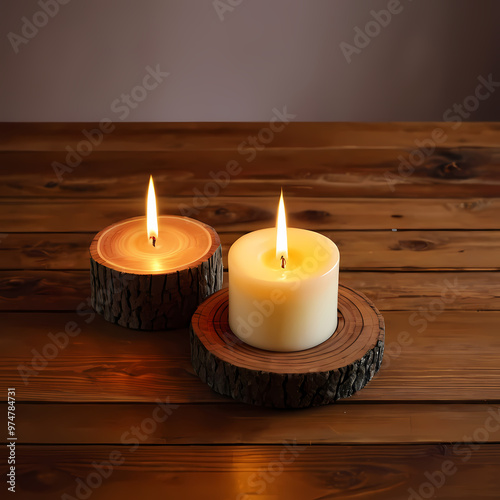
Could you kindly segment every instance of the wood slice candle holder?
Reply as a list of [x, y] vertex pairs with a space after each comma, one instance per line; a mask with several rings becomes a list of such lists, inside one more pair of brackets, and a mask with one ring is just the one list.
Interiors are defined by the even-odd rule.
[[97, 234], [90, 245], [91, 279], [91, 299], [93, 308], [107, 320], [125, 327], [142, 330], [162, 330], [187, 326], [197, 306], [209, 296], [221, 288], [223, 276], [222, 252], [219, 236], [212, 227], [187, 217], [158, 216], [159, 234], [155, 247], [148, 241], [145, 216], [128, 219], [112, 225]]
[[244, 343], [233, 334], [228, 325], [228, 289], [222, 289], [200, 305], [193, 317], [190, 328], [191, 358], [195, 373], [216, 392], [242, 402], [279, 408], [297, 408], [324, 405], [352, 395], [364, 387], [380, 368], [383, 356], [385, 332], [384, 319], [373, 303], [362, 294], [350, 288], [340, 285], [338, 300], [338, 326], [333, 336], [318, 346], [300, 352], [273, 352], [259, 349]]

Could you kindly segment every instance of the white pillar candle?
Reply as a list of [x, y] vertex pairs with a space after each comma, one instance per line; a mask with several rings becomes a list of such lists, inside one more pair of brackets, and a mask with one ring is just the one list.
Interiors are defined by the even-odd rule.
[[[316, 346], [331, 337], [337, 326], [338, 278], [339, 268], [339, 250], [331, 240], [316, 232], [294, 228], [283, 229], [283, 225], [278, 222], [277, 227], [255, 231], [239, 238], [231, 247], [228, 256], [229, 278], [229, 324], [234, 334], [248, 344], [258, 348], [275, 351], [300, 351]], [[281, 234], [281, 240], [277, 240], [277, 234]], [[283, 233], [287, 240], [283, 245]]]

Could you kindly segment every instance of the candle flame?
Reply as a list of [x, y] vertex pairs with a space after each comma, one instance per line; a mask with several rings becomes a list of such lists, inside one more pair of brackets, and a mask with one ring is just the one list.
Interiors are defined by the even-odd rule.
[[277, 232], [276, 241], [276, 258], [279, 259], [281, 267], [284, 269], [286, 266], [286, 261], [288, 258], [287, 229], [285, 208], [283, 194], [283, 190], [281, 190], [281, 194], [279, 202], [278, 213], [277, 217], [276, 234]]
[[148, 239], [152, 241], [153, 246], [157, 245], [156, 244], [156, 240], [158, 236], [158, 224], [156, 202], [155, 192], [154, 188], [153, 179], [150, 175], [147, 199], [147, 227]]

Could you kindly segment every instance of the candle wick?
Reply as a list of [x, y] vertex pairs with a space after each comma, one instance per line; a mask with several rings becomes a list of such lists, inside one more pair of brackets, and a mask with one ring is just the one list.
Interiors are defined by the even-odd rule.
[[284, 256], [281, 256], [281, 266], [284, 270], [286, 266], [286, 260]]
[[151, 236], [150, 239], [152, 239], [152, 244], [154, 248], [156, 245], [156, 238], [155, 236]]

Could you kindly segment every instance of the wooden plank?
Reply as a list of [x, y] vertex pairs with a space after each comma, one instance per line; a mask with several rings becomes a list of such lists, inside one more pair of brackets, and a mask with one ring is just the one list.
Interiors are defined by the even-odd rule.
[[90, 271], [61, 271], [0, 271], [0, 310], [7, 311], [41, 311], [45, 310], [74, 311], [80, 303], [90, 297]]
[[[213, 392], [195, 376], [191, 367], [189, 341], [187, 330], [164, 332], [135, 332], [106, 322], [92, 313], [81, 310], [77, 313], [28, 314], [4, 313], [0, 316], [3, 331], [9, 333], [0, 337], [0, 387], [18, 387], [17, 401], [149, 402], [168, 397], [174, 403], [212, 402], [229, 401]], [[439, 311], [433, 302], [422, 302], [422, 311], [385, 312], [386, 328], [386, 350], [382, 368], [372, 382], [352, 399], [360, 401], [499, 401], [500, 371], [498, 360], [500, 353], [500, 338], [498, 331], [500, 312]], [[81, 330], [76, 336], [59, 335], [61, 347], [49, 346], [56, 343], [53, 336], [67, 329], [71, 332]]]
[[[142, 498], [203, 499], [207, 500], [264, 498], [269, 499], [279, 498], [308, 500], [334, 498], [352, 499], [397, 500], [410, 498], [409, 488], [443, 499], [458, 499], [490, 500], [498, 497], [498, 469], [500, 465], [500, 444], [483, 444], [473, 451], [469, 446], [463, 444], [454, 449], [454, 445], [320, 446], [295, 445], [291, 436], [287, 442], [277, 446], [134, 447], [130, 445], [120, 447], [104, 446], [18, 446], [18, 493], [25, 499], [82, 498], [77, 493], [77, 478], [85, 482], [90, 475], [90, 482], [94, 487], [87, 491], [95, 500], [119, 498], [124, 500]], [[115, 465], [101, 468], [108, 477], [104, 479], [96, 473], [96, 465], [110, 460], [115, 459]], [[429, 474], [437, 481], [443, 476], [439, 489], [429, 482]], [[445, 463], [447, 475], [441, 472]]]
[[[304, 122], [291, 122], [282, 131], [276, 134], [266, 148], [288, 148], [292, 147], [323, 148], [415, 148], [419, 146], [414, 142], [432, 138], [432, 131], [439, 128], [446, 134], [445, 146], [497, 147], [500, 127], [496, 122], [465, 122], [460, 124], [441, 122], [401, 122], [379, 123], [327, 122], [308, 123]], [[261, 129], [269, 126], [267, 122], [185, 123], [172, 122], [168, 123], [115, 123], [114, 132], [105, 135], [99, 150], [138, 151], [192, 150], [235, 149], [250, 136], [255, 136]], [[98, 123], [0, 123], [0, 150], [7, 151], [23, 150], [28, 151], [64, 151], [68, 145], [75, 147], [84, 137], [83, 130], [92, 130]], [[273, 111], [269, 109], [269, 120], [273, 115]]]
[[[286, 202], [289, 226], [318, 230], [435, 230], [440, 229], [453, 230], [470, 229], [477, 230], [500, 229], [500, 198], [463, 200], [441, 199], [346, 199], [296, 198], [290, 197]], [[145, 210], [145, 198], [125, 200], [108, 199], [78, 200], [0, 200], [0, 232], [96, 232], [117, 221], [143, 214]], [[210, 225], [220, 232], [239, 231], [246, 232], [275, 225], [277, 197], [216, 197], [206, 201], [208, 205], [202, 209], [193, 209], [193, 199], [179, 198], [161, 198], [158, 203], [159, 214], [180, 214], [189, 215]]]
[[[446, 310], [498, 310], [500, 305], [500, 283], [497, 273], [487, 272], [471, 272], [459, 273], [455, 272], [431, 273], [422, 271], [413, 273], [395, 272], [353, 272], [345, 271], [340, 274], [340, 282], [361, 291], [376, 303], [378, 308], [384, 311], [411, 310], [420, 310], [427, 307], [442, 307]], [[454, 289], [455, 294], [450, 298]]]
[[[282, 186], [288, 196], [327, 197], [384, 197], [388, 198], [409, 197], [413, 198], [436, 197], [460, 198], [481, 197], [498, 197], [500, 193], [500, 148], [460, 148], [440, 149], [433, 154], [420, 159], [409, 149], [269, 149], [241, 154], [236, 151], [168, 151], [162, 152], [96, 151], [82, 159], [78, 166], [55, 172], [53, 162], [66, 163], [66, 151], [31, 152], [0, 152], [0, 196], [19, 197], [83, 198], [88, 197], [141, 198], [145, 196], [149, 173], [154, 176], [158, 193], [167, 196], [192, 196], [198, 192], [212, 195], [222, 191], [225, 196], [276, 195]], [[228, 162], [237, 166], [237, 171], [227, 168]]]
[[[341, 270], [398, 270], [419, 269], [496, 270], [500, 268], [500, 231], [399, 231], [327, 231], [321, 230], [322, 234], [335, 241], [341, 253]], [[0, 242], [0, 269], [22, 269], [87, 270], [89, 266], [89, 246], [95, 233], [13, 233], [5, 236]], [[227, 253], [231, 246], [244, 232], [231, 232], [219, 234], [223, 249], [223, 258], [227, 268]]]
[[[384, 272], [372, 272], [342, 271], [340, 278], [342, 283], [361, 291], [376, 303], [380, 310], [417, 310], [427, 303], [440, 299], [450, 289], [456, 291], [454, 299], [442, 304], [446, 310], [500, 310], [500, 282], [496, 273], [482, 272], [413, 272], [409, 273], [392, 271]], [[74, 311], [77, 305], [88, 298], [90, 293], [89, 272], [85, 271], [0, 271], [0, 311]], [[228, 274], [224, 273], [224, 281], [227, 286]]]
[[[380, 404], [366, 403], [347, 399], [336, 404], [302, 411], [281, 411], [234, 403], [170, 405], [171, 414], [166, 422], [158, 422], [143, 444], [175, 444], [179, 445], [212, 444], [279, 444], [293, 436], [299, 444], [368, 444], [435, 443], [460, 441], [474, 429], [481, 427], [490, 415], [500, 417], [499, 405], [475, 404], [407, 404], [401, 403]], [[138, 425], [152, 416], [158, 404], [31, 404], [27, 403], [20, 406], [16, 419], [19, 441], [23, 443], [46, 444], [120, 444], [123, 432], [132, 425]], [[491, 431], [486, 438], [488, 442], [500, 442], [500, 425], [498, 430]]]

